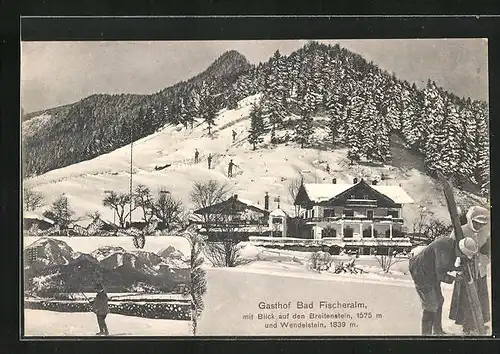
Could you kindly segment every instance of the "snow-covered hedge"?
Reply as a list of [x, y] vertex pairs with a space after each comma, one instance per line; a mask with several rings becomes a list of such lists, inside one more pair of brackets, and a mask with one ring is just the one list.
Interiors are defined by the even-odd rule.
[[[190, 320], [190, 303], [184, 303], [174, 302], [176, 303], [162, 302], [143, 301], [139, 302], [109, 302], [109, 307], [110, 313], [148, 318], [182, 320]], [[91, 312], [91, 307], [88, 302], [80, 301], [61, 301], [39, 300], [35, 301], [27, 299], [24, 303], [25, 308], [32, 309], [37, 309], [62, 312]]]

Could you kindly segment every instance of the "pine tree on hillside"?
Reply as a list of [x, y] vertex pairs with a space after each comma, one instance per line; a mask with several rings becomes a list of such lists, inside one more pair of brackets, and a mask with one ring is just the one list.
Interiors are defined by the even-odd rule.
[[488, 108], [485, 102], [474, 101], [473, 104], [473, 108], [476, 125], [475, 144], [477, 148], [476, 152], [474, 174], [475, 179], [478, 181], [478, 185], [483, 188], [482, 192], [485, 193], [490, 189], [482, 187], [490, 180], [490, 171], [489, 164], [490, 160], [489, 151], [489, 141]]
[[342, 127], [343, 122], [345, 123], [349, 102], [348, 97], [340, 93], [336, 92], [330, 96], [327, 102], [328, 112], [329, 117], [328, 126], [330, 139], [332, 144], [339, 142], [339, 136], [342, 132], [341, 125]]
[[296, 126], [296, 141], [300, 143], [301, 148], [304, 148], [305, 146], [310, 144], [313, 132], [313, 122], [312, 115], [316, 104], [314, 95], [308, 89], [308, 87], [303, 87], [303, 91], [300, 93], [299, 100], [299, 105], [301, 108], [301, 116]]
[[256, 145], [263, 141], [264, 128], [265, 129], [261, 111], [259, 106], [253, 105], [252, 109], [250, 113], [251, 124], [249, 134], [249, 141], [253, 146], [253, 150], [256, 150]]
[[207, 125], [208, 130], [208, 134], [211, 135], [212, 131], [211, 130], [215, 124], [215, 120], [217, 112], [216, 102], [209, 86], [205, 84], [201, 93], [199, 110], [202, 118]]
[[463, 139], [460, 139], [460, 155], [458, 165], [457, 177], [460, 184], [467, 182], [471, 182], [474, 184], [478, 184], [474, 176], [475, 158], [477, 155], [477, 147], [475, 144], [475, 136], [477, 129], [472, 109], [472, 105], [470, 99], [470, 97], [462, 106], [460, 113], [460, 126]]
[[286, 108], [285, 110], [287, 89], [284, 83], [285, 76], [283, 59], [277, 50], [269, 63], [270, 67], [268, 73], [264, 90], [262, 102], [262, 108], [264, 117], [268, 119], [271, 127], [271, 140], [274, 144], [274, 139], [275, 133], [278, 128], [283, 125], [283, 120], [286, 115]]
[[401, 121], [401, 132], [406, 142], [406, 147], [420, 152], [425, 140], [425, 126], [426, 122], [423, 116], [424, 108], [424, 94], [418, 90], [414, 83], [407, 94], [409, 97], [409, 102]]
[[424, 114], [423, 118], [425, 119], [424, 132], [425, 140], [422, 153], [423, 153], [425, 157], [424, 162], [428, 171], [433, 171], [437, 169], [437, 165], [441, 157], [441, 143], [444, 139], [443, 122], [445, 114], [444, 100], [435, 83], [429, 81], [427, 87], [424, 91]]
[[351, 164], [361, 159], [361, 155], [365, 153], [365, 151], [362, 146], [361, 140], [363, 139], [363, 133], [357, 117], [359, 117], [363, 104], [363, 99], [358, 95], [357, 91], [353, 91], [353, 94], [350, 98], [350, 104], [349, 113], [347, 116], [346, 126], [345, 141], [348, 145], [348, 149], [347, 156]]
[[227, 94], [225, 99], [226, 103], [226, 106], [228, 110], [233, 110], [238, 108], [238, 98], [236, 95], [237, 90], [236, 89], [236, 85], [233, 85], [231, 90]]
[[440, 134], [439, 141], [436, 153], [439, 157], [435, 163], [435, 169], [439, 170], [445, 175], [450, 176], [455, 175], [458, 170], [458, 165], [460, 157], [460, 141], [464, 138], [460, 133], [460, 121], [456, 106], [450, 99], [445, 104], [444, 117], [442, 127], [442, 134]]

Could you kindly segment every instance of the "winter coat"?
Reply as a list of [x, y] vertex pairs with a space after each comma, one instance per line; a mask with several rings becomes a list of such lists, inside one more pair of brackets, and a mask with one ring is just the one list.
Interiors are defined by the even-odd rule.
[[440, 282], [452, 283], [454, 278], [446, 273], [453, 270], [456, 252], [456, 242], [454, 239], [447, 237], [442, 237], [435, 240], [427, 246], [419, 253], [411, 258], [409, 261], [409, 270], [416, 286], [421, 288], [430, 286], [439, 285]]
[[108, 301], [108, 297], [105, 291], [101, 291], [99, 292], [98, 292], [94, 301], [92, 304], [92, 311], [98, 315], [107, 315], [109, 312]]
[[[490, 261], [490, 225], [488, 224], [484, 225], [479, 231], [474, 230], [472, 223], [473, 216], [479, 214], [488, 214], [488, 211], [484, 208], [476, 206], [470, 209], [467, 214], [467, 224], [462, 226], [462, 229], [464, 237], [469, 237], [475, 240], [479, 249], [479, 253], [474, 259], [474, 269], [476, 269], [478, 273], [473, 275], [476, 277], [484, 277], [487, 273], [487, 266]], [[455, 239], [455, 234], [453, 230], [450, 237]]]

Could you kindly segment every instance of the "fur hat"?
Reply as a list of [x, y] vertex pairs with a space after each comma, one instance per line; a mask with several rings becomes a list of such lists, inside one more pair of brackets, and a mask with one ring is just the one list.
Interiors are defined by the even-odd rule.
[[472, 258], [478, 251], [478, 247], [477, 243], [473, 239], [469, 237], [466, 237], [459, 241], [459, 245], [458, 245], [461, 252], [469, 258]]

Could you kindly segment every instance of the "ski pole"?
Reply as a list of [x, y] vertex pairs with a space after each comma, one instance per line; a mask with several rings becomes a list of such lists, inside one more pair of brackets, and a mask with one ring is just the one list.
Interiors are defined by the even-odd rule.
[[84, 297], [87, 302], [90, 303], [92, 302], [86, 297], [86, 296], [82, 291], [81, 293]]

